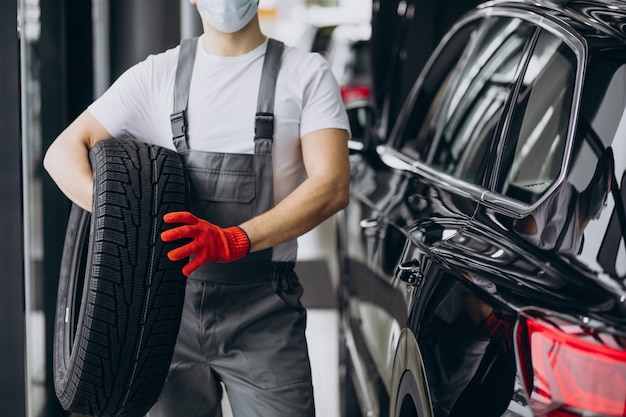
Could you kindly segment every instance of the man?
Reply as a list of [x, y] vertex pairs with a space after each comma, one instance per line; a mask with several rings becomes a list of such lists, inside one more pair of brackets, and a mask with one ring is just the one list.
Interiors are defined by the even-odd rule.
[[182, 321], [171, 367], [161, 396], [150, 412], [150, 417], [172, 416], [221, 416], [222, 383], [226, 387], [234, 416], [314, 416], [314, 410], [310, 368], [305, 337], [306, 314], [299, 300], [303, 289], [293, 271], [297, 248], [295, 239], [347, 205], [349, 181], [347, 142], [350, 131], [338, 87], [325, 61], [319, 56], [288, 47], [267, 39], [260, 30], [256, 0], [189, 0], [196, 5], [203, 19], [204, 34], [198, 40], [147, 58], [124, 73], [111, 88], [62, 132], [47, 151], [43, 164], [63, 192], [76, 204], [91, 211], [93, 177], [87, 153], [97, 141], [113, 137], [133, 137], [179, 151], [190, 178], [193, 213], [168, 213], [164, 220], [177, 226], [161, 234], [164, 241], [187, 239], [167, 255], [172, 259], [191, 258], [182, 271], [188, 277]]

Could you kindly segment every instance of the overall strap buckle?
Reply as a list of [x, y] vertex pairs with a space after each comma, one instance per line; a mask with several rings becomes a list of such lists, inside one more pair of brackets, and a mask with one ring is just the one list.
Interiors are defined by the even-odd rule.
[[266, 139], [273, 140], [274, 117], [273, 113], [257, 112], [255, 118], [255, 139]]
[[198, 37], [193, 38], [188, 38], [181, 41], [176, 71], [173, 95], [173, 108], [170, 117], [173, 140], [174, 145], [179, 152], [188, 150], [186, 118], [186, 111], [188, 103], [189, 91], [197, 46]]
[[185, 118], [186, 120], [185, 110], [183, 110], [178, 112], [172, 113], [170, 117], [172, 134], [174, 140], [180, 139], [185, 137], [186, 133], [186, 125]]

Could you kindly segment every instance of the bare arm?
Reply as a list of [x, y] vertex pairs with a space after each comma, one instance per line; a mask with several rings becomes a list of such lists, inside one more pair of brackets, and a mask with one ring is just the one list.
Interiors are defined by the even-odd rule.
[[43, 165], [53, 179], [64, 194], [77, 205], [86, 210], [91, 211], [93, 187], [93, 175], [88, 155], [89, 150], [100, 140], [112, 137], [101, 124], [86, 110], [71, 123], [55, 140], [48, 149], [44, 157]]
[[309, 231], [347, 205], [349, 196], [349, 164], [347, 143], [348, 135], [346, 131], [339, 129], [323, 129], [306, 134], [301, 140], [304, 163], [308, 178], [288, 196], [271, 210], [240, 225], [248, 233], [251, 243], [251, 251], [259, 251], [293, 239]]

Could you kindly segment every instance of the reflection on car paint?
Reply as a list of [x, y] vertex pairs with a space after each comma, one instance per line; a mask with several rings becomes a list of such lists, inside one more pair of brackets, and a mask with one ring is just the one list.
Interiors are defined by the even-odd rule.
[[[418, 77], [389, 137], [377, 138], [378, 129], [368, 129], [360, 149], [353, 152], [351, 201], [338, 224], [342, 268], [341, 295], [355, 308], [345, 313], [356, 344], [350, 345], [350, 361], [356, 361], [370, 387], [368, 398], [373, 416], [468, 417], [525, 417], [573, 415], [623, 416], [626, 393], [626, 263], [626, 29], [626, 10], [618, 2], [541, 2], [491, 2], [461, 19]], [[607, 368], [614, 383], [606, 384]], [[607, 352], [609, 363], [598, 352]]]

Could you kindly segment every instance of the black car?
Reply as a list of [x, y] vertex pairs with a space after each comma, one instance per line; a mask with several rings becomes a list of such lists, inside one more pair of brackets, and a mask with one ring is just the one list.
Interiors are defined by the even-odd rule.
[[344, 366], [344, 415], [407, 417], [626, 416], [626, 5], [620, 1], [537, 1], [493, 1], [477, 7], [457, 21], [435, 50], [409, 93], [389, 135], [380, 136], [375, 115], [367, 124], [364, 136], [351, 141], [351, 202], [338, 218], [342, 352]]

